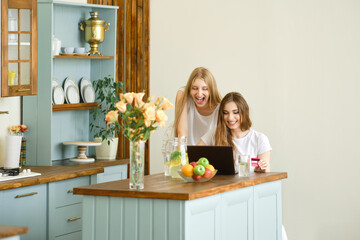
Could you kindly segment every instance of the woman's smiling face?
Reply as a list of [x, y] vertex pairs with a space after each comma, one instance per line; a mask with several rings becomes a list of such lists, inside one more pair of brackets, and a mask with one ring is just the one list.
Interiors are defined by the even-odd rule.
[[227, 126], [231, 131], [234, 130], [240, 129], [241, 118], [239, 112], [237, 105], [235, 104], [236, 103], [232, 101], [227, 103], [224, 106], [223, 112], [224, 120]]
[[208, 104], [209, 100], [209, 90], [207, 85], [203, 79], [202, 78], [199, 78], [195, 79], [191, 87], [190, 94], [194, 101], [197, 107], [201, 108], [206, 106]]

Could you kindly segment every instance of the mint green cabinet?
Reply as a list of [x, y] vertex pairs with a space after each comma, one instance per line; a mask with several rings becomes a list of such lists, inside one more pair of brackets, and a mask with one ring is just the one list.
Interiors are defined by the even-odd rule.
[[28, 226], [29, 233], [21, 236], [21, 240], [78, 240], [82, 239], [83, 203], [83, 195], [73, 195], [73, 188], [97, 183], [125, 179], [127, 178], [127, 164], [104, 167], [104, 173], [94, 175], [75, 178], [43, 184], [0, 191], [0, 225], [9, 225]]
[[[92, 81], [110, 75], [116, 79], [115, 73], [116, 65], [116, 32], [117, 6], [85, 4], [47, 0], [38, 0], [38, 45], [38, 94], [34, 96], [25, 96], [23, 103], [23, 120], [31, 130], [27, 135], [27, 164], [37, 166], [51, 166], [53, 161], [61, 160], [78, 156], [77, 148], [73, 146], [63, 147], [63, 141], [92, 141], [93, 137], [89, 130], [90, 115], [88, 110], [91, 103], [68, 104], [52, 105], [52, 79], [56, 78], [62, 87], [66, 77], [72, 77], [78, 84], [82, 77], [87, 77]], [[84, 32], [80, 30], [79, 23], [89, 18], [91, 10], [99, 12], [99, 17], [111, 25], [109, 30], [105, 32], [105, 41], [99, 45], [99, 49], [104, 57], [78, 56], [52, 56], [52, 41], [53, 35], [60, 40], [63, 47], [84, 47], [89, 50], [89, 44], [85, 42]]]
[[29, 229], [29, 233], [21, 236], [21, 240], [33, 240], [46, 239], [47, 223], [47, 197], [46, 184], [37, 185], [0, 191], [0, 225], [8, 225], [27, 226]]
[[83, 195], [73, 195], [73, 188], [96, 183], [100, 183], [124, 179], [127, 179], [127, 165], [123, 165], [119, 165], [104, 167], [104, 172], [95, 175], [80, 177], [56, 182], [48, 183], [48, 209], [49, 207], [48, 216], [49, 221], [48, 238], [50, 240], [68, 239], [75, 240], [82, 240], [82, 211], [83, 207], [82, 205]]
[[[81, 239], [82, 219], [82, 196], [76, 195], [73, 194], [73, 188], [76, 187], [88, 185], [90, 184], [90, 176], [85, 176], [83, 177], [75, 178], [62, 181], [54, 182], [48, 184], [48, 192], [49, 200], [48, 205], [49, 209], [48, 214], [49, 224], [48, 239], [53, 240], [58, 238], [67, 236], [68, 237], [72, 236], [72, 240]], [[75, 238], [76, 235], [80, 236], [80, 238]]]

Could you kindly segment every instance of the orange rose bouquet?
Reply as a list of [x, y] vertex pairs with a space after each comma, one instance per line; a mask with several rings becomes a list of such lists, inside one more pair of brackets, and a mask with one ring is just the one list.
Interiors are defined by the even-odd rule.
[[121, 129], [124, 135], [130, 142], [130, 162], [129, 176], [130, 180], [129, 185], [130, 189], [144, 189], [144, 161], [145, 143], [149, 138], [152, 131], [156, 130], [158, 126], [165, 127], [165, 121], [167, 120], [167, 116], [164, 111], [174, 107], [165, 97], [160, 97], [153, 103], [154, 95], [145, 101], [143, 100], [145, 93], [137, 93], [131, 92], [129, 93], [121, 93], [119, 96], [120, 100], [115, 105], [115, 110], [112, 110], [107, 113], [105, 118], [108, 127], [115, 125], [115, 129]]
[[10, 131], [11, 135], [13, 135], [22, 136], [24, 132], [27, 132], [28, 131], [28, 127], [25, 125], [13, 125], [10, 127]]
[[[154, 96], [151, 97], [144, 101], [143, 100], [145, 93], [137, 93], [131, 92], [129, 93], [120, 93], [120, 100], [115, 104], [116, 110], [109, 111], [106, 115], [105, 119], [108, 125], [115, 124], [116, 128], [122, 129], [124, 136], [133, 142], [136, 141], [144, 141], [148, 140], [152, 131], [156, 130], [158, 126], [163, 128], [168, 118], [164, 111], [173, 107], [173, 104], [168, 101], [165, 97], [160, 97], [153, 103]], [[118, 121], [119, 116], [122, 120]]]

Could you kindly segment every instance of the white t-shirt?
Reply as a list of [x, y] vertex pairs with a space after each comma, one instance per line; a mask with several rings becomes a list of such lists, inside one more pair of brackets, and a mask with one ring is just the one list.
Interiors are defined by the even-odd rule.
[[[187, 144], [190, 145], [195, 145], [200, 141], [201, 137], [205, 134], [211, 129], [216, 129], [218, 114], [219, 105], [216, 107], [212, 114], [205, 116], [201, 115], [196, 108], [195, 104], [192, 98], [190, 97], [189, 96], [187, 103], [187, 118], [188, 124]], [[184, 92], [184, 88], [180, 88], [179, 90]]]
[[[272, 149], [267, 136], [264, 134], [256, 131], [252, 129], [250, 129], [250, 130], [246, 136], [242, 138], [233, 138], [233, 142], [236, 149], [234, 149], [234, 154], [239, 155], [247, 155], [251, 157], [249, 158], [255, 158], [259, 155], [264, 153]], [[203, 136], [202, 135], [201, 139], [206, 145], [215, 145], [215, 135], [216, 129], [212, 129]], [[252, 172], [254, 169], [254, 167], [251, 167]]]

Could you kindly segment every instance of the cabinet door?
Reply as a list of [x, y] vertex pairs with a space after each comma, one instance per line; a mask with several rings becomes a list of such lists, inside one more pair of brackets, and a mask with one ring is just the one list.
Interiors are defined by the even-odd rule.
[[1, 17], [2, 26], [1, 47], [2, 60], [1, 77], [1, 97], [32, 95], [37, 94], [37, 11], [37, 0], [19, 0], [15, 1], [11, 0], [2, 0]]
[[254, 240], [282, 240], [282, 234], [281, 230], [282, 226], [281, 197], [281, 181], [276, 181], [274, 182], [270, 182], [254, 186]]
[[1, 191], [1, 204], [0, 225], [8, 225], [27, 226], [29, 229], [29, 233], [21, 236], [21, 240], [33, 240], [46, 239], [46, 228], [47, 224], [46, 215], [47, 209], [46, 184], [32, 186], [19, 188]]
[[122, 164], [124, 165], [119, 165], [104, 167], [104, 172], [96, 175], [92, 175], [91, 178], [91, 184], [95, 184], [107, 182], [120, 180], [128, 178], [127, 177], [127, 164]]

